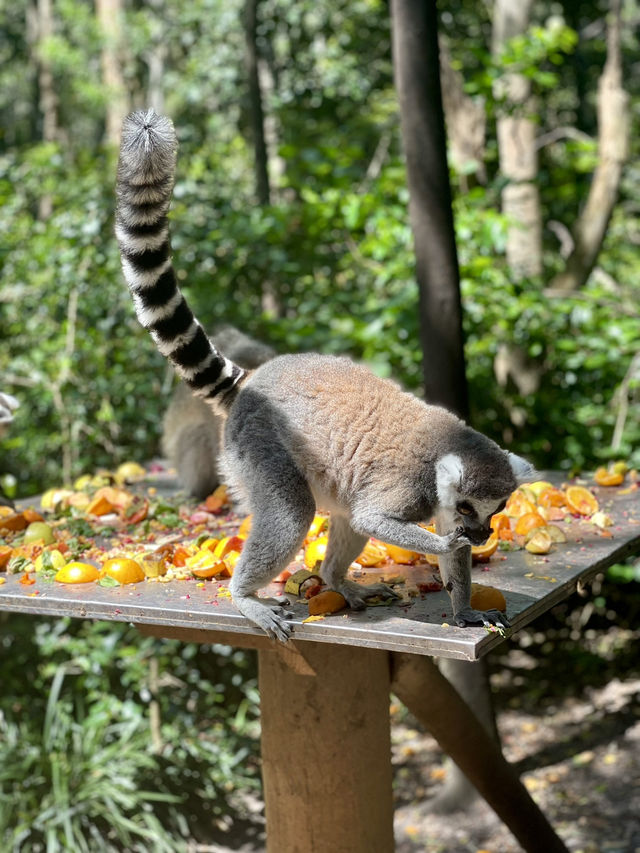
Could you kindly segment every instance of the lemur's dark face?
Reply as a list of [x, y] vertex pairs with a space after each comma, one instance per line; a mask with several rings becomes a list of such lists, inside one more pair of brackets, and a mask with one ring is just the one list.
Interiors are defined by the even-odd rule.
[[488, 539], [492, 531], [490, 524], [492, 516], [503, 509], [506, 504], [506, 498], [498, 502], [494, 500], [476, 500], [469, 498], [460, 500], [456, 503], [455, 510], [456, 521], [464, 528], [466, 536], [473, 545], [481, 545]]
[[[443, 529], [450, 531], [462, 526], [466, 536], [473, 545], [482, 545], [491, 535], [490, 521], [493, 515], [503, 509], [509, 496], [517, 484], [516, 475], [511, 473], [511, 460], [503, 451], [496, 447], [495, 467], [485, 457], [481, 476], [474, 471], [475, 476], [465, 476], [465, 464], [461, 457], [456, 454], [448, 454], [438, 461], [436, 469], [438, 502], [438, 513]], [[482, 498], [468, 492], [471, 490], [468, 483], [482, 483]], [[501, 490], [504, 494], [492, 490], [498, 483], [502, 484]], [[499, 470], [501, 477], [494, 476]]]

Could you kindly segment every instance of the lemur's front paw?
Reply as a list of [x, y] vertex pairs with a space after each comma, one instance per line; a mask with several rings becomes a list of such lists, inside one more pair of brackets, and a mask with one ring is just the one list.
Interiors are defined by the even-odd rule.
[[366, 600], [371, 597], [375, 596], [379, 596], [383, 598], [397, 599], [401, 598], [392, 588], [383, 583], [377, 583], [369, 585], [365, 585], [349, 580], [345, 580], [339, 585], [338, 590], [345, 598], [350, 608], [354, 610], [363, 610], [366, 606]]
[[460, 526], [442, 538], [446, 541], [448, 551], [454, 551], [466, 546], [471, 546], [471, 543], [465, 534], [464, 528]]
[[454, 615], [454, 620], [457, 626], [461, 627], [474, 626], [483, 626], [488, 627], [495, 626], [499, 628], [510, 629], [510, 623], [505, 614], [500, 611], [495, 609], [484, 611], [476, 610], [470, 607], [465, 607], [458, 611]]

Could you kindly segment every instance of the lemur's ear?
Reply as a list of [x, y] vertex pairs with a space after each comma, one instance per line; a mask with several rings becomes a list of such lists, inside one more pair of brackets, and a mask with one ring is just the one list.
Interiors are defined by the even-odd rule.
[[463, 464], [461, 458], [455, 454], [450, 453], [444, 456], [437, 461], [436, 466], [436, 480], [438, 500], [440, 506], [449, 506], [454, 504], [456, 500], [457, 492], [461, 484], [463, 473]]
[[538, 477], [536, 469], [526, 460], [519, 456], [511, 452], [507, 452], [508, 459], [513, 473], [519, 485], [520, 484], [533, 481]]

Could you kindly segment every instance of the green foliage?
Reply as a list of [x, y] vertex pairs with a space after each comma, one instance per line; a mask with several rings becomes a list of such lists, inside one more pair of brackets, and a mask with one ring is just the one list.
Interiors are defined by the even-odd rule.
[[[126, 10], [128, 51], [123, 51], [126, 80], [140, 102], [147, 77], [141, 59], [163, 43], [167, 108], [176, 120], [181, 146], [173, 216], [176, 265], [189, 299], [205, 323], [235, 322], [284, 351], [316, 349], [350, 354], [420, 393], [422, 384], [408, 199], [392, 82], [388, 9], [378, 0], [333, 3], [262, 0], [257, 45], [271, 71], [272, 87], [264, 96], [277, 135], [280, 176], [274, 183], [273, 204], [260, 209], [253, 200], [252, 156], [239, 3], [202, 0], [169, 6], [161, 20], [151, 6]], [[4, 289], [0, 300], [0, 358], [2, 383], [23, 402], [13, 429], [0, 440], [0, 473], [16, 476], [18, 494], [27, 494], [99, 466], [112, 466], [126, 458], [147, 458], [154, 455], [172, 376], [137, 323], [121, 278], [112, 227], [114, 158], [98, 145], [104, 99], [97, 53], [101, 38], [90, 11], [68, 3], [58, 6], [55, 41], [46, 48], [62, 81], [60, 122], [73, 128], [67, 145], [43, 145], [34, 140], [35, 115], [28, 88], [18, 88], [18, 101], [0, 99], [0, 107], [14, 135], [0, 138], [0, 225]], [[442, 23], [454, 61], [472, 91], [485, 97], [490, 124], [486, 158], [490, 181], [457, 197], [455, 212], [462, 281], [468, 371], [474, 425], [547, 467], [591, 466], [611, 455], [611, 433], [623, 399], [618, 393], [637, 349], [638, 239], [634, 207], [640, 175], [630, 165], [596, 272], [582, 293], [561, 299], [546, 294], [543, 281], [513, 282], [504, 261], [506, 224], [499, 212], [500, 181], [490, 125], [496, 108], [494, 83], [508, 71], [529, 75], [540, 98], [540, 132], [581, 122], [581, 133], [559, 138], [541, 150], [540, 186], [544, 218], [570, 225], [580, 208], [595, 161], [594, 124], [586, 124], [575, 68], [593, 88], [605, 54], [602, 40], [582, 44], [559, 18], [535, 23], [526, 37], [512, 39], [498, 58], [490, 55], [490, 22], [485, 9], [464, 2], [456, 14], [442, 12]], [[541, 375], [539, 389], [524, 399], [515, 385], [497, 386], [492, 368], [498, 351], [517, 346]], [[630, 404], [619, 454], [638, 464], [638, 378], [631, 376], [625, 387]], [[17, 39], [0, 54], [24, 80], [35, 73], [14, 6], [6, 19]], [[547, 279], [561, 268], [557, 239], [545, 232]], [[265, 287], [276, 295], [278, 315], [262, 311]], [[51, 201], [51, 216], [40, 215], [43, 195]]]
[[[3, 713], [0, 717], [0, 846], [7, 851], [45, 849], [49, 851], [181, 850], [188, 840], [209, 839], [214, 819], [233, 810], [235, 790], [257, 785], [257, 694], [253, 658], [223, 646], [205, 647], [143, 639], [127, 625], [39, 620], [36, 624], [31, 617], [5, 617], [0, 640], [3, 652]], [[157, 712], [161, 721], [158, 731], [152, 736], [151, 717]], [[151, 682], [150, 665], [158, 666], [157, 686]], [[29, 696], [25, 689], [25, 672], [29, 672]]]

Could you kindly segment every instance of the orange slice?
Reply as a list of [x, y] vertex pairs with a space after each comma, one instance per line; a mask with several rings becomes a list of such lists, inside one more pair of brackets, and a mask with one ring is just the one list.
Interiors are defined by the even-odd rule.
[[599, 467], [595, 472], [594, 479], [597, 484], [601, 486], [617, 486], [623, 483], [625, 474], [620, 471], [611, 471], [604, 467]]
[[563, 491], [553, 486], [542, 491], [538, 497], [538, 504], [543, 507], [547, 508], [556, 507], [563, 507], [566, 503], [566, 497]]
[[132, 559], [124, 557], [117, 557], [107, 560], [103, 565], [102, 570], [102, 574], [117, 580], [120, 584], [138, 583], [144, 580], [146, 576], [142, 566], [136, 561]]
[[100, 572], [94, 565], [75, 561], [73, 561], [59, 569], [54, 577], [55, 581], [68, 584], [93, 582], [99, 579]]
[[498, 533], [494, 531], [485, 543], [479, 546], [472, 546], [472, 559], [477, 562], [487, 562], [497, 549], [499, 540]]
[[535, 512], [535, 506], [533, 502], [528, 499], [524, 493], [518, 489], [512, 493], [508, 500], [505, 508], [505, 512], [509, 517], [518, 518], [527, 513]]
[[516, 535], [525, 535], [535, 528], [545, 527], [547, 522], [539, 513], [534, 511], [521, 515], [516, 522], [515, 531]]
[[391, 544], [385, 543], [384, 548], [392, 561], [398, 564], [410, 564], [416, 561], [421, 556], [417, 553]]
[[565, 491], [567, 505], [572, 512], [579, 515], [590, 516], [597, 512], [599, 508], [598, 502], [594, 495], [584, 487], [578, 486], [569, 486]]
[[472, 608], [480, 610], [496, 609], [503, 612], [506, 611], [506, 601], [502, 592], [494, 587], [484, 585], [477, 583], [471, 583], [471, 597], [470, 604]]

